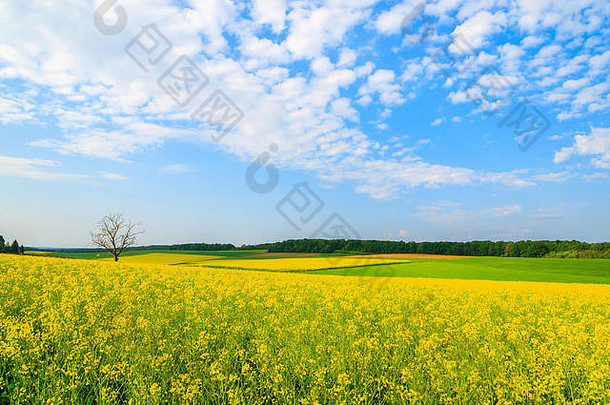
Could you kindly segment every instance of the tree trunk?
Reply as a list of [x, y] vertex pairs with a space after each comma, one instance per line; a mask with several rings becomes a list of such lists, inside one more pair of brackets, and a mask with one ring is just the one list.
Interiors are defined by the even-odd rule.
[[118, 262], [118, 255], [115, 255], [114, 257], [114, 261], [117, 262]]

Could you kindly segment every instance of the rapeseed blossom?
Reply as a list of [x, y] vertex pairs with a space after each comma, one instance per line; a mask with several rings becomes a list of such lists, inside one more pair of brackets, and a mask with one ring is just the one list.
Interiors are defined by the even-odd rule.
[[0, 257], [0, 403], [253, 404], [610, 404], [610, 286], [593, 285], [392, 278], [374, 291], [359, 278], [292, 273], [245, 271], [199, 267], [159, 266], [36, 257]]

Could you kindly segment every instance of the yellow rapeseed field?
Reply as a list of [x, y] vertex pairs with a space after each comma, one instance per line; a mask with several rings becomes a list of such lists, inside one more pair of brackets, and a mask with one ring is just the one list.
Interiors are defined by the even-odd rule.
[[[145, 254], [138, 254], [122, 257], [120, 259], [123, 263], [136, 264], [170, 265], [191, 264], [196, 264], [215, 259], [221, 258], [221, 256], [203, 255], [196, 254], [164, 253], [147, 253]], [[114, 258], [105, 258], [104, 261], [114, 261]]]
[[415, 279], [380, 279], [171, 266], [141, 266], [133, 264], [0, 255], [0, 403], [29, 404], [512, 404], [610, 404], [610, 287], [595, 285]]
[[34, 251], [26, 251], [24, 252], [26, 255], [35, 256], [44, 256], [48, 254], [50, 252]]
[[401, 263], [406, 263], [408, 260], [398, 259], [369, 258], [362, 256], [332, 256], [329, 257], [280, 258], [254, 259], [220, 260], [202, 264], [203, 266], [254, 270], [291, 271], [304, 271], [326, 269], [377, 265]]

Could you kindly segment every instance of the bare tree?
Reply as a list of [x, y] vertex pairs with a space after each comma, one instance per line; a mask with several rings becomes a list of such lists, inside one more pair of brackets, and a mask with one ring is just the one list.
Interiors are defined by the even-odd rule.
[[137, 236], [144, 232], [140, 228], [140, 224], [124, 218], [123, 214], [117, 213], [104, 216], [97, 224], [97, 231], [91, 233], [91, 245], [105, 249], [113, 255], [115, 261], [118, 261], [119, 257], [126, 248], [136, 245], [137, 240]]

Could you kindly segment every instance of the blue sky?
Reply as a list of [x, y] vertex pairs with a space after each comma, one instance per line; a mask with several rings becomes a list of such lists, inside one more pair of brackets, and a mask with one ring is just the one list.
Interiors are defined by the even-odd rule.
[[222, 242], [251, 243], [324, 234], [339, 228], [354, 237], [409, 240], [552, 239], [609, 240], [610, 84], [610, 5], [604, 1], [449, 0], [411, 1], [342, 0], [312, 1], [256, 0], [251, 2], [139, 0], [99, 1], [7, 1], [0, 4], [0, 191], [0, 233], [33, 246], [86, 246], [94, 222], [105, 213], [118, 211], [143, 222], [146, 231], [140, 243]]

